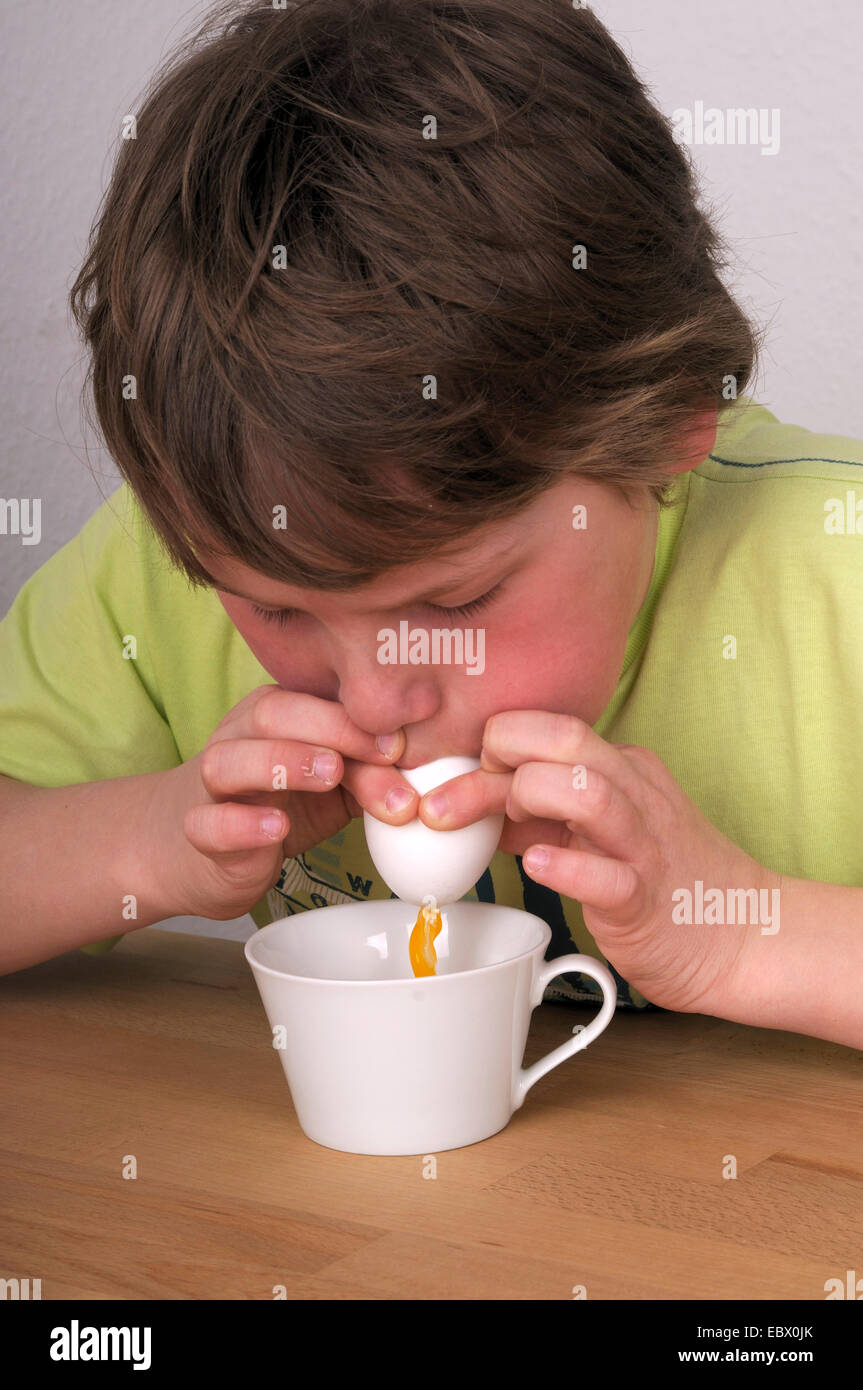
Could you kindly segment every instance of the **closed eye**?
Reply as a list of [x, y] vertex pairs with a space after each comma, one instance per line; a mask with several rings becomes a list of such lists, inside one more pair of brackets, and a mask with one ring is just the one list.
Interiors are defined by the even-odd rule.
[[[498, 592], [503, 585], [499, 584], [476, 599], [457, 607], [449, 608], [428, 604], [428, 608], [449, 618], [468, 617], [484, 608]], [[271, 609], [252, 603], [253, 612], [266, 621], [273, 622], [280, 626], [286, 626], [295, 619], [304, 616], [303, 611], [289, 608]]]
[[469, 616], [487, 606], [502, 586], [498, 584], [484, 594], [472, 601], [454, 608], [446, 608], [435, 605], [427, 605], [435, 611], [439, 612], [448, 617], [462, 617]]

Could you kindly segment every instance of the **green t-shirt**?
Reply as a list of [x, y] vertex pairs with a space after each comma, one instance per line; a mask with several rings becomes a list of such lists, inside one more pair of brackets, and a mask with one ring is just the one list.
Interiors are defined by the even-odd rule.
[[[863, 728], [863, 442], [780, 423], [767, 409], [743, 397], [723, 412], [713, 452], [699, 467], [675, 480], [675, 506], [660, 513], [653, 580], [630, 632], [616, 692], [594, 727], [605, 739], [652, 748], [712, 823], [759, 862], [790, 876], [863, 887], [863, 804], [857, 771]], [[167, 769], [198, 754], [223, 716], [256, 685], [274, 683], [232, 624], [213, 590], [195, 590], [170, 563], [126, 484], [102, 505], [84, 527], [25, 583], [0, 626], [0, 773], [40, 786], [56, 786]], [[392, 897], [369, 859], [360, 817], [344, 831], [283, 865], [278, 884], [251, 912], [257, 925], [312, 907]], [[517, 856], [499, 852], [468, 898], [512, 904], [546, 919], [552, 930], [548, 959], [573, 949], [604, 959], [585, 927], [579, 904], [531, 881]], [[592, 999], [597, 987], [585, 977], [571, 974], [551, 982], [546, 998]], [[623, 1007], [649, 1008], [643, 996], [615, 973]], [[120, 941], [120, 935], [80, 949], [98, 955]], [[123, 657], [134, 638], [135, 658]]]

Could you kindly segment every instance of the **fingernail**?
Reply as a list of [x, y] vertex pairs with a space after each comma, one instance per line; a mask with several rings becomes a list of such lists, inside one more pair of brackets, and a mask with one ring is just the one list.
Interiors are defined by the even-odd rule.
[[273, 838], [284, 838], [284, 821], [281, 815], [273, 813], [262, 817], [260, 827], [263, 833]]
[[376, 738], [376, 745], [380, 753], [385, 756], [390, 757], [394, 755], [400, 744], [400, 735], [397, 731], [396, 733], [380, 736]]
[[385, 800], [386, 809], [394, 814], [398, 813], [407, 807], [413, 799], [414, 793], [410, 788], [404, 787], [396, 787], [389, 792]]
[[549, 855], [546, 850], [539, 848], [533, 848], [523, 856], [523, 865], [530, 871], [538, 871], [545, 867], [549, 861]]
[[448, 808], [448, 796], [444, 793], [433, 793], [425, 799], [425, 805], [426, 813], [434, 819], [443, 819], [447, 812]]
[[338, 765], [336, 757], [331, 754], [324, 754], [322, 755], [316, 755], [313, 764], [313, 775], [318, 779], [325, 782], [332, 781], [336, 774]]

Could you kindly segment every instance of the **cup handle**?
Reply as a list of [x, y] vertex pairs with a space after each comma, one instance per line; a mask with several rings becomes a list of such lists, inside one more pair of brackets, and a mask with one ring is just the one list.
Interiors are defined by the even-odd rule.
[[614, 1014], [617, 1000], [617, 984], [605, 964], [593, 957], [581, 954], [568, 954], [543, 963], [537, 974], [531, 1001], [531, 1013], [540, 1004], [545, 989], [550, 980], [561, 974], [573, 971], [588, 975], [599, 983], [603, 992], [603, 1003], [596, 1017], [586, 1026], [580, 1027], [573, 1037], [548, 1053], [527, 1069], [518, 1066], [514, 1074], [512, 1099], [513, 1111], [521, 1107], [529, 1088], [550, 1070], [590, 1044], [607, 1026]]

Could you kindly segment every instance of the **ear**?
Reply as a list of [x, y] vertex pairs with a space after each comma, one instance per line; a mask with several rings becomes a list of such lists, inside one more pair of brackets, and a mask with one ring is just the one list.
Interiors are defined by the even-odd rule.
[[715, 442], [718, 424], [718, 411], [716, 407], [712, 407], [694, 416], [690, 426], [682, 437], [676, 460], [666, 465], [666, 471], [673, 474], [685, 473], [699, 466], [710, 453]]

